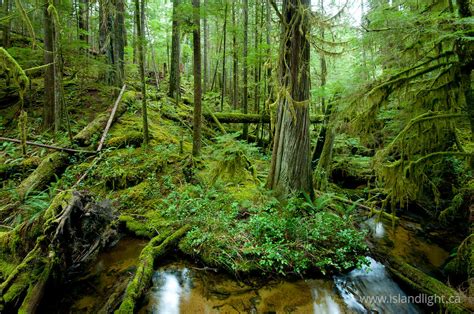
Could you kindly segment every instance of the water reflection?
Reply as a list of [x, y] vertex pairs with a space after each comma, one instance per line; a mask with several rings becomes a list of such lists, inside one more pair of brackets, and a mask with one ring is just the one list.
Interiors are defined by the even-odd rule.
[[366, 297], [371, 296], [402, 297], [406, 295], [395, 282], [391, 280], [383, 265], [370, 258], [370, 266], [353, 271], [346, 275], [333, 277], [333, 279], [314, 279], [274, 282], [258, 287], [247, 285], [220, 274], [192, 269], [191, 265], [179, 264], [171, 264], [156, 271], [153, 278], [153, 288], [148, 295], [149, 303], [140, 313], [148, 313], [170, 314], [183, 313], [315, 313], [319, 314], [358, 313], [419, 313], [420, 309], [413, 305], [377, 302], [371, 302]]

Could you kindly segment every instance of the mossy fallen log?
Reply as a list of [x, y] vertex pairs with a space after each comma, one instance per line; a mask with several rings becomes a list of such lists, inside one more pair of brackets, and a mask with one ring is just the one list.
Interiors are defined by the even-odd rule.
[[132, 131], [122, 135], [113, 137], [108, 140], [107, 139], [106, 146], [109, 147], [122, 148], [128, 146], [136, 146], [134, 147], [140, 146], [143, 142], [143, 133], [138, 131]]
[[[253, 114], [231, 113], [221, 112], [219, 113], [203, 113], [203, 117], [210, 122], [214, 122], [214, 117], [217, 118], [220, 123], [270, 123], [270, 116], [267, 115]], [[311, 123], [321, 123], [323, 120], [323, 116], [310, 116]]]
[[440, 308], [450, 313], [472, 313], [474, 308], [470, 308], [467, 298], [454, 289], [446, 285], [440, 281], [428, 275], [397, 257], [392, 257], [389, 261], [388, 268], [395, 277], [416, 291], [432, 297], [434, 302]]
[[0, 165], [0, 178], [3, 179], [7, 179], [13, 175], [19, 173], [24, 173], [29, 171], [39, 166], [41, 162], [41, 158], [40, 158], [36, 156], [32, 156], [34, 157], [27, 158], [18, 163], [14, 163], [4, 164]]
[[166, 251], [174, 245], [189, 231], [190, 227], [189, 225], [185, 225], [172, 234], [166, 233], [154, 237], [145, 247], [142, 251], [139, 258], [139, 265], [134, 276], [128, 285], [122, 302], [119, 308], [115, 313], [125, 314], [126, 313], [133, 313], [137, 302], [143, 295], [151, 280], [154, 268], [154, 263], [156, 258], [166, 253]]
[[30, 191], [43, 189], [48, 183], [66, 167], [68, 158], [68, 154], [63, 152], [55, 152], [45, 157], [39, 165], [27, 178], [23, 180], [17, 188], [17, 193], [22, 200]]
[[[99, 134], [106, 126], [111, 112], [113, 108], [109, 108], [106, 112], [101, 113], [97, 115], [93, 121], [91, 122], [77, 134], [73, 137], [73, 141], [80, 146], [87, 146], [91, 145], [95, 134]], [[115, 121], [126, 111], [128, 104], [136, 98], [136, 93], [133, 91], [128, 91], [123, 94], [122, 100], [118, 106], [113, 120], [112, 122]]]

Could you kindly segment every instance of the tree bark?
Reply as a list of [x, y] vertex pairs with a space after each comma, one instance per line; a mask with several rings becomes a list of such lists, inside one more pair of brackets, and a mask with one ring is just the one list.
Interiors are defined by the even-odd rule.
[[223, 43], [222, 64], [222, 82], [221, 97], [220, 108], [222, 112], [223, 110], [224, 102], [226, 86], [226, 54], [227, 24], [227, 19], [228, 3], [226, 0], [225, 3], [224, 15], [223, 34]]
[[79, 31], [80, 31], [79, 35], [79, 39], [87, 44], [89, 43], [89, 38], [88, 34], [89, 28], [89, 0], [79, 0]]
[[[203, 57], [204, 69], [203, 88], [203, 92], [206, 93], [209, 86], [210, 69], [209, 64], [209, 58], [208, 54], [209, 50], [209, 28], [207, 16], [207, 11], [206, 13], [203, 20], [204, 27], [203, 25], [204, 31], [204, 49], [203, 53], [204, 53]], [[207, 0], [204, 0], [204, 7], [206, 11], [207, 9]]]
[[201, 129], [202, 109], [201, 100], [202, 96], [201, 75], [201, 54], [200, 31], [200, 0], [193, 0], [193, 18], [194, 22], [193, 35], [193, 57], [194, 61], [193, 65], [194, 83], [194, 107], [193, 130], [193, 156], [199, 156], [201, 147]]
[[[3, 46], [4, 48], [8, 48], [10, 45], [10, 21], [8, 21], [2, 26], [3, 36], [2, 40]], [[10, 1], [13, 1], [11, 0], [4, 0], [3, 5], [3, 14], [4, 16], [8, 16], [9, 12]]]
[[237, 35], [236, 14], [235, 1], [233, 1], [232, 4], [232, 10], [233, 42], [233, 80], [232, 99], [233, 109], [236, 110], [238, 106], [238, 94], [239, 96], [238, 87], [238, 63], [237, 40]]
[[295, 192], [304, 192], [312, 197], [313, 193], [310, 161], [309, 112], [309, 72], [310, 46], [307, 36], [309, 32], [309, 20], [308, 15], [310, 0], [283, 0], [282, 40], [280, 45], [279, 76], [280, 89], [288, 91], [289, 97], [282, 96], [278, 104], [276, 124], [271, 166], [267, 186], [284, 194]]
[[49, 1], [45, 0], [44, 7], [44, 56], [44, 63], [48, 65], [45, 70], [44, 89], [45, 99], [43, 109], [43, 125], [45, 129], [52, 129], [55, 121], [55, 78], [54, 55], [54, 45], [55, 47], [54, 38], [54, 27], [52, 17], [48, 11]]
[[145, 76], [144, 53], [144, 22], [144, 0], [139, 0], [135, 0], [135, 18], [138, 22], [137, 27], [138, 45], [137, 46], [139, 61], [140, 76], [141, 82], [142, 104], [143, 130], [143, 143], [146, 148], [148, 146], [149, 138], [147, 111], [146, 83]]
[[178, 12], [178, 7], [181, 0], [173, 0], [172, 35], [171, 62], [170, 69], [169, 96], [174, 98], [179, 99], [180, 89], [180, 71], [179, 67], [180, 63], [180, 36]]
[[[247, 61], [248, 55], [248, 8], [249, 10], [248, 0], [244, 0], [244, 6], [243, 10], [244, 16], [244, 36], [243, 59], [243, 89], [242, 112], [247, 115], [248, 112], [248, 59]], [[243, 130], [243, 137], [245, 140], [248, 136], [248, 125], [244, 123]]]

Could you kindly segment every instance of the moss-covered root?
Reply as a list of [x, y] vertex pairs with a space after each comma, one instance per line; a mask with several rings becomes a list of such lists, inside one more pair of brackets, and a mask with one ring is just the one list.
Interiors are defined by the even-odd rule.
[[[81, 146], [88, 146], [90, 145], [94, 135], [97, 134], [105, 128], [110, 115], [112, 107], [107, 111], [96, 116], [96, 118], [85, 127], [77, 134], [73, 138], [74, 142]], [[132, 91], [128, 91], [123, 94], [122, 100], [118, 107], [113, 121], [117, 120], [126, 110], [129, 103], [136, 97], [136, 93]]]
[[472, 313], [467, 301], [466, 298], [459, 294], [459, 292], [428, 275], [398, 258], [392, 258], [389, 264], [389, 268], [393, 275], [416, 291], [428, 295], [433, 296], [434, 300], [441, 309], [445, 310], [449, 313]]
[[41, 162], [41, 158], [40, 158], [36, 156], [32, 156], [34, 157], [27, 158], [18, 163], [5, 164], [1, 165], [0, 166], [0, 178], [2, 179], [6, 179], [13, 175], [17, 173], [23, 173], [33, 169], [37, 167]]
[[19, 314], [35, 313], [41, 301], [44, 294], [46, 285], [48, 281], [53, 265], [53, 263], [48, 263], [45, 267], [43, 271], [40, 275], [38, 279], [35, 283], [31, 283], [26, 296], [23, 301], [18, 311]]
[[139, 265], [133, 278], [126, 289], [124, 297], [119, 309], [115, 313], [125, 314], [126, 313], [133, 313], [135, 308], [136, 303], [143, 295], [150, 282], [153, 273], [154, 263], [156, 258], [166, 253], [166, 252], [171, 246], [176, 244], [187, 232], [190, 228], [190, 225], [185, 225], [171, 235], [167, 234], [158, 235], [152, 239], [149, 243], [142, 251], [139, 258]]
[[63, 152], [55, 152], [45, 157], [36, 169], [25, 179], [21, 182], [17, 189], [17, 192], [21, 200], [26, 196], [28, 192], [41, 189], [45, 187], [60, 171], [66, 167], [68, 158], [68, 154]]

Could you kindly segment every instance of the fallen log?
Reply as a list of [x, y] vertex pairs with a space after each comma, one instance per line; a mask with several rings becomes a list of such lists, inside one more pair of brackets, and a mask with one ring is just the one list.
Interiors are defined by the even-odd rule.
[[115, 313], [125, 314], [126, 313], [133, 313], [135, 309], [136, 303], [143, 295], [151, 280], [154, 268], [154, 263], [156, 258], [164, 254], [171, 246], [176, 244], [190, 229], [190, 225], [185, 225], [172, 234], [166, 233], [157, 236], [152, 239], [142, 251], [139, 258], [139, 265], [134, 276], [127, 287], [123, 300], [119, 308]]
[[30, 191], [43, 189], [52, 179], [66, 167], [68, 158], [68, 154], [64, 152], [55, 152], [47, 156], [46, 156], [36, 169], [25, 179], [24, 179], [16, 189], [20, 199], [23, 199]]
[[0, 178], [2, 179], [6, 179], [17, 173], [24, 173], [37, 167], [41, 162], [41, 158], [35, 156], [33, 157], [27, 158], [18, 163], [12, 163], [0, 165]]
[[[26, 141], [26, 145], [41, 147], [56, 150], [72, 153], [78, 153], [95, 154], [95, 152], [94, 151], [82, 150], [61, 147], [39, 143], [28, 141]], [[21, 141], [17, 139], [2, 137], [0, 137], [0, 141], [4, 141], [16, 143], [20, 143], [21, 145]]]
[[[74, 143], [84, 147], [92, 144], [93, 137], [106, 127], [110, 116], [109, 112], [113, 112], [112, 111], [115, 105], [106, 112], [97, 115], [96, 118], [77, 134], [73, 138]], [[116, 112], [112, 120], [112, 123], [117, 120], [117, 118], [125, 112], [127, 108], [127, 104], [131, 101], [136, 97], [136, 93], [132, 91], [127, 91], [122, 95], [122, 100], [116, 108]]]
[[97, 152], [100, 152], [101, 150], [109, 130], [115, 117], [116, 112], [119, 104], [120, 104], [122, 97], [126, 87], [126, 85], [124, 84], [114, 105], [102, 136], [99, 143], [97, 150]]
[[[230, 113], [221, 112], [219, 113], [203, 113], [203, 117], [210, 122], [214, 121], [213, 114], [217, 118], [220, 123], [270, 123], [270, 116], [266, 115], [254, 114]], [[324, 116], [311, 116], [310, 119], [311, 123], [322, 123]]]
[[[66, 152], [56, 152], [49, 155], [45, 158], [32, 174], [21, 182], [17, 189], [20, 199], [23, 199], [29, 191], [38, 190], [43, 188], [57, 175], [68, 166], [68, 153], [81, 153], [85, 151], [79, 150], [67, 149]], [[106, 113], [102, 113], [73, 138], [75, 141], [84, 145], [89, 144], [94, 136], [96, 134], [105, 127], [108, 121], [108, 116]], [[135, 93], [130, 91], [123, 94], [123, 99], [117, 107], [117, 112], [113, 120], [115, 120], [126, 111], [128, 102], [133, 100], [135, 96]], [[90, 152], [95, 154], [97, 152]]]
[[474, 310], [471, 305], [468, 304], [468, 299], [457, 291], [438, 280], [428, 275], [397, 257], [393, 257], [388, 260], [388, 268], [395, 277], [407, 285], [415, 291], [431, 297], [434, 303], [436, 303], [438, 307], [450, 313], [472, 313]]

